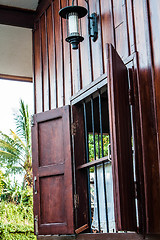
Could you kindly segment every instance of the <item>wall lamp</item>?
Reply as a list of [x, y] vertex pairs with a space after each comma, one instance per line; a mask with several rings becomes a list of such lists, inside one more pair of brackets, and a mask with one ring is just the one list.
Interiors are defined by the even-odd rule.
[[72, 44], [72, 49], [78, 49], [78, 47], [79, 43], [83, 41], [84, 39], [82, 36], [79, 20], [80, 19], [84, 17], [88, 14], [88, 27], [89, 35], [95, 43], [96, 39], [97, 41], [98, 35], [98, 34], [97, 14], [92, 12], [91, 16], [89, 10], [89, 5], [88, 0], [84, 0], [87, 4], [87, 9], [84, 7], [76, 5], [74, 5], [74, 0], [72, 0], [72, 6], [68, 6], [61, 9], [60, 8], [59, 14], [62, 18], [66, 19], [67, 27], [67, 37], [65, 40], [71, 44]]

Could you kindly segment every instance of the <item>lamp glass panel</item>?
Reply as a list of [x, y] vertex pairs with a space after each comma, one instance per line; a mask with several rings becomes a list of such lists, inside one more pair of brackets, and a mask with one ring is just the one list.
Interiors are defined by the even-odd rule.
[[78, 35], [79, 37], [79, 29], [78, 18], [78, 14], [76, 13], [70, 13], [68, 16], [69, 30], [69, 35]]

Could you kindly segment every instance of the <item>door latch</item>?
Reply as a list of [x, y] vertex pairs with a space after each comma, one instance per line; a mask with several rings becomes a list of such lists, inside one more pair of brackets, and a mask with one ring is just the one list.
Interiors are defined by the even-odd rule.
[[34, 222], [35, 220], [35, 235], [38, 235], [38, 215], [35, 215]]

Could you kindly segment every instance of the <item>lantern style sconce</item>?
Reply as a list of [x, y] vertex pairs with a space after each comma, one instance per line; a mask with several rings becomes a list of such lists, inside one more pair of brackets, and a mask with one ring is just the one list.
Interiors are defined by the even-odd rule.
[[70, 43], [72, 44], [72, 49], [78, 49], [78, 44], [84, 40], [84, 39], [82, 36], [80, 27], [79, 20], [88, 14], [88, 22], [89, 20], [88, 27], [89, 35], [95, 43], [96, 39], [97, 41], [98, 33], [97, 15], [96, 13], [92, 13], [90, 17], [89, 9], [89, 5], [88, 0], [84, 0], [87, 4], [88, 10], [84, 7], [76, 5], [74, 5], [74, 0], [72, 0], [72, 6], [68, 6], [61, 9], [60, 8], [59, 14], [62, 18], [66, 19], [67, 25], [67, 37], [65, 40]]

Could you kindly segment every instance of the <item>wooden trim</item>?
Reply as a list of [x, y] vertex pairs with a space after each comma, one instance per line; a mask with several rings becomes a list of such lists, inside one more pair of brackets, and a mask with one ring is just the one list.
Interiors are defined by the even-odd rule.
[[108, 155], [107, 157], [99, 158], [101, 159], [94, 160], [88, 163], [86, 163], [82, 165], [81, 164], [78, 168], [77, 166], [77, 169], [83, 169], [89, 167], [96, 166], [94, 165], [102, 164], [104, 162], [105, 163], [106, 162], [110, 162], [109, 158], [108, 160]]
[[7, 80], [19, 81], [26, 82], [32, 82], [32, 80], [33, 82], [32, 77], [19, 76], [11, 75], [4, 74], [0, 74], [0, 79]]
[[53, 0], [40, 0], [36, 11], [35, 21], [39, 21], [38, 20], [47, 9], [51, 4], [52, 4]]
[[97, 79], [96, 80], [89, 84], [84, 88], [79, 91], [79, 92], [72, 96], [70, 100], [72, 104], [73, 105], [80, 101], [89, 96], [97, 90], [101, 88], [107, 84], [107, 75], [106, 73], [102, 75]]
[[5, 5], [0, 5], [0, 24], [10, 25], [12, 26], [16, 26], [20, 27], [29, 28], [33, 29], [34, 23], [34, 17], [35, 11], [31, 10], [23, 9], [13, 7], [3, 6]]

